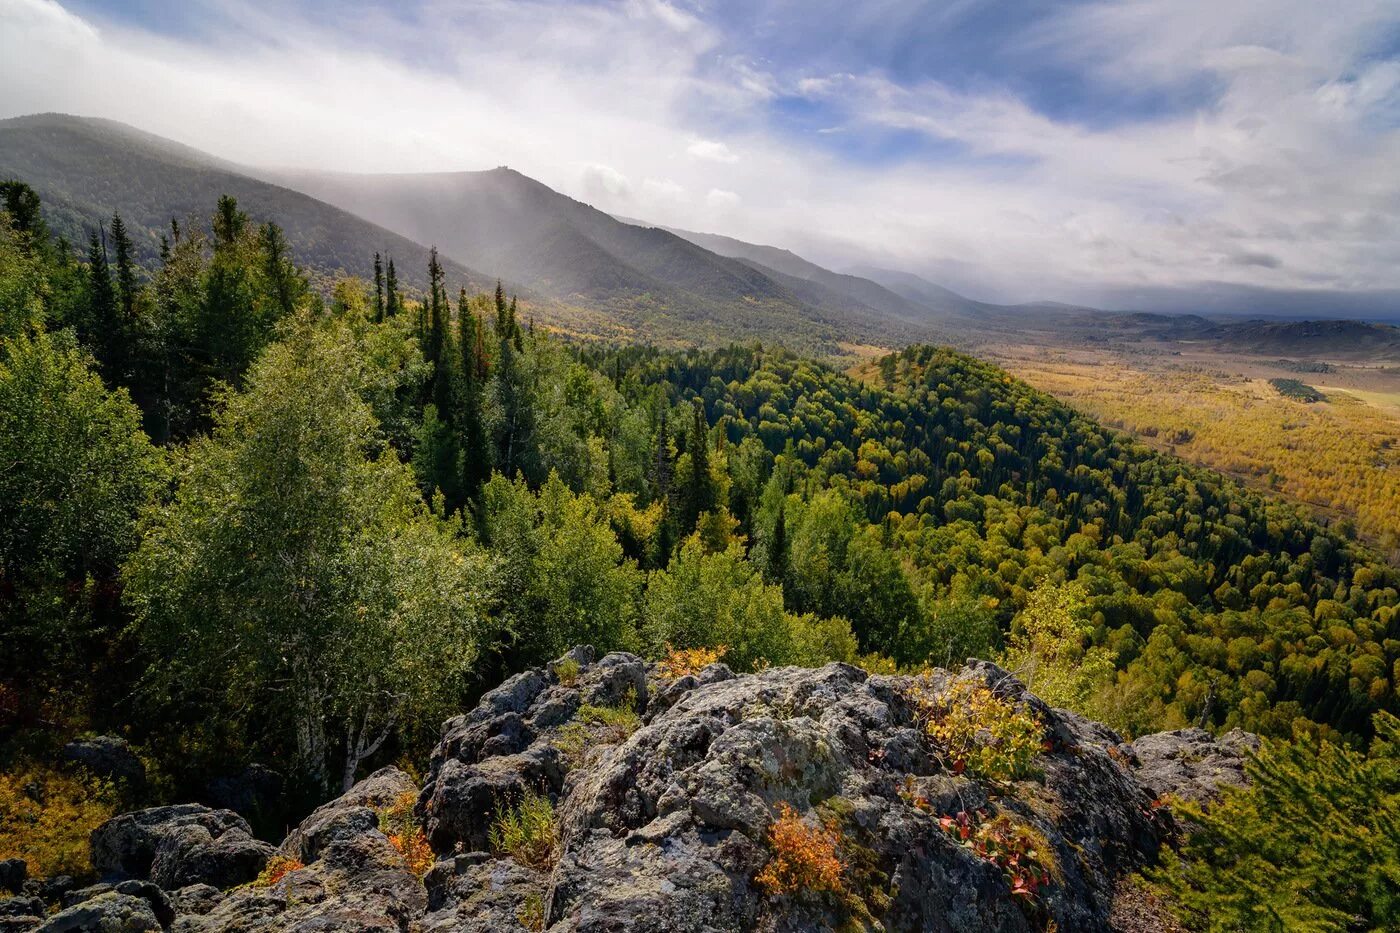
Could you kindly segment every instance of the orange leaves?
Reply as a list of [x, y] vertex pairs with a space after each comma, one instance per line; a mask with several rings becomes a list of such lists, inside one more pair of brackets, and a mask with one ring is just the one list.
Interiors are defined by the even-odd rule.
[[422, 878], [435, 863], [435, 855], [414, 815], [414, 811], [417, 795], [412, 791], [403, 791], [386, 807], [379, 810], [380, 829], [402, 858], [406, 867], [417, 877]]
[[289, 874], [305, 867], [303, 862], [296, 858], [279, 855], [274, 855], [267, 863], [262, 871], [251, 884], [256, 887], [270, 887], [281, 881]]
[[756, 882], [772, 895], [792, 895], [805, 892], [843, 893], [842, 864], [837, 854], [842, 841], [840, 830], [830, 822], [820, 825], [809, 824], [787, 803], [779, 803], [779, 817], [769, 829], [768, 842], [773, 857], [756, 878]]

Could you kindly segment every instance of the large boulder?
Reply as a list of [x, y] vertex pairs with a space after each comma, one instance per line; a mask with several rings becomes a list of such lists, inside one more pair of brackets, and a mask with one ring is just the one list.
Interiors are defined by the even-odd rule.
[[159, 933], [165, 929], [156, 907], [149, 898], [114, 890], [105, 892], [59, 912], [37, 928], [38, 933], [148, 933]]
[[191, 912], [180, 915], [173, 928], [178, 933], [221, 933], [232, 930], [242, 933], [290, 933], [296, 931], [344, 931], [348, 933], [401, 933], [427, 912], [427, 894], [420, 879], [410, 871], [401, 854], [379, 829], [377, 809], [388, 806], [403, 794], [415, 795], [416, 788], [406, 774], [388, 767], [357, 783], [349, 792], [315, 811], [282, 844], [283, 857], [306, 863], [271, 884], [240, 887], [214, 902], [212, 898], [190, 898]]
[[1159, 796], [1167, 796], [1199, 803], [1207, 803], [1217, 798], [1224, 787], [1241, 787], [1249, 783], [1244, 765], [1259, 750], [1260, 740], [1256, 735], [1236, 729], [1217, 738], [1199, 727], [1142, 736], [1132, 744], [1133, 764], [1137, 779]]
[[115, 817], [94, 830], [91, 837], [93, 867], [104, 877], [150, 880], [170, 889], [201, 883], [226, 888], [255, 879], [275, 850], [271, 846], [254, 838], [246, 820], [231, 811], [210, 809], [194, 803], [145, 809]]
[[350, 838], [379, 829], [378, 811], [387, 807], [404, 795], [416, 795], [418, 788], [409, 776], [397, 768], [386, 767], [358, 782], [346, 793], [318, 808], [287, 836], [278, 850], [285, 856], [307, 864], [315, 861], [332, 841]]

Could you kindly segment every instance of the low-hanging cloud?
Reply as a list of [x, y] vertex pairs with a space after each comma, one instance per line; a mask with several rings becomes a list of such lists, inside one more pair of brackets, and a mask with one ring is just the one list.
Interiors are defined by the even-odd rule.
[[[668, 225], [695, 227], [805, 250], [821, 261], [892, 265], [945, 278], [952, 286], [1000, 300], [1062, 299], [1223, 283], [1240, 288], [1360, 291], [1400, 288], [1400, 66], [1384, 45], [1400, 25], [1400, 5], [1392, 0], [1326, 6], [1306, 0], [1137, 0], [1067, 5], [1005, 42], [1071, 70], [1109, 97], [1121, 86], [1191, 103], [1099, 121], [1045, 111], [1006, 84], [957, 85], [937, 76], [895, 77], [876, 42], [864, 67], [821, 68], [799, 55], [777, 64], [747, 50], [718, 15], [664, 0], [572, 4], [556, 0], [493, 0], [465, 5], [436, 0], [390, 9], [351, 3], [321, 17], [272, 0], [197, 0], [165, 31], [54, 0], [0, 0], [0, 116], [51, 110], [111, 117], [247, 164], [367, 171], [463, 170], [506, 164], [606, 209]], [[831, 30], [879, 32], [918, 18], [922, 3], [888, 0]], [[874, 160], [853, 143], [886, 135], [925, 141], [898, 157]], [[781, 101], [811, 107], [822, 119], [805, 131], [778, 120]], [[756, 18], [802, 15], [783, 0], [757, 0]], [[964, 0], [939, 9], [948, 18], [980, 5]]]

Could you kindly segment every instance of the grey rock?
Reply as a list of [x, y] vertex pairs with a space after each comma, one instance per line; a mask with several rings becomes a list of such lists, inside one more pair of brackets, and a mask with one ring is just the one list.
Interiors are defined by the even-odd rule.
[[208, 913], [225, 897], [224, 892], [208, 884], [195, 884], [170, 892], [169, 897], [176, 916], [191, 915], [203, 915]]
[[[113, 817], [92, 832], [92, 867], [105, 877], [150, 879], [157, 851], [165, 837], [188, 827], [202, 828], [212, 842], [227, 834], [235, 834], [229, 843], [253, 843], [252, 830], [244, 819], [232, 810], [212, 810], [199, 804], [176, 804], [170, 807], [153, 807]], [[161, 870], [171, 878], [177, 870], [173, 848]]]
[[148, 933], [159, 933], [163, 928], [148, 899], [141, 897], [110, 891], [56, 913], [36, 929], [42, 933]]
[[283, 933], [319, 931], [353, 933], [402, 933], [426, 914], [427, 898], [422, 882], [406, 869], [400, 856], [383, 835], [373, 829], [360, 835], [331, 840], [315, 863], [285, 875], [278, 883], [265, 887], [244, 887], [231, 891], [203, 915], [181, 915], [171, 928], [176, 933]]
[[378, 829], [379, 820], [377, 810], [388, 806], [403, 794], [417, 794], [417, 787], [409, 776], [397, 768], [385, 767], [361, 780], [342, 796], [317, 808], [284, 841], [278, 850], [284, 855], [309, 864], [319, 858], [323, 850], [333, 841], [349, 839]]
[[157, 847], [150, 874], [151, 880], [162, 887], [173, 890], [195, 884], [208, 884], [223, 890], [255, 879], [276, 850], [269, 844], [259, 841], [240, 828], [230, 828], [216, 835], [205, 825], [193, 824], [175, 828], [163, 835]]
[[439, 862], [425, 879], [428, 893], [429, 912], [422, 922], [422, 933], [523, 933], [529, 930], [524, 921], [533, 917], [543, 919], [550, 876], [521, 865], [512, 859], [482, 859], [463, 856]]
[[45, 902], [41, 898], [25, 896], [14, 896], [0, 899], [0, 918], [12, 919], [17, 918], [34, 918], [34, 925], [38, 924], [38, 918], [42, 918], [46, 912]]
[[1217, 798], [1222, 788], [1228, 786], [1241, 787], [1247, 784], [1245, 764], [1259, 748], [1259, 738], [1251, 733], [1234, 730], [1216, 739], [1203, 729], [1190, 728], [1144, 736], [1132, 743], [1133, 764], [1137, 778], [1159, 796], [1170, 796], [1199, 803], [1207, 803]]
[[480, 850], [487, 847], [489, 829], [499, 807], [517, 801], [528, 790], [556, 795], [563, 786], [566, 769], [562, 754], [546, 742], [539, 742], [520, 753], [487, 758], [471, 765], [454, 759], [446, 762], [420, 796], [419, 811], [426, 814], [425, 825], [429, 840], [438, 851], [451, 851], [457, 848]]

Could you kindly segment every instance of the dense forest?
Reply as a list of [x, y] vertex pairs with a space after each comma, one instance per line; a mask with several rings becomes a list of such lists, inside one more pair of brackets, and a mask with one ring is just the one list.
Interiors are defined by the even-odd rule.
[[[124, 734], [148, 756], [155, 794], [174, 795], [241, 761], [295, 761], [308, 803], [349, 784], [368, 767], [430, 746], [440, 721], [503, 676], [582, 643], [658, 656], [670, 648], [715, 648], [736, 669], [845, 660], [888, 671], [994, 657], [1050, 702], [1079, 710], [1130, 734], [1194, 725], [1365, 748], [1377, 713], [1400, 709], [1400, 574], [1365, 546], [1285, 505], [1107, 429], [990, 365], [946, 349], [918, 345], [884, 357], [864, 382], [781, 349], [756, 345], [680, 351], [569, 340], [536, 327], [504, 289], [477, 295], [448, 280], [437, 255], [375, 257], [373, 280], [342, 279], [327, 294], [310, 286], [276, 225], [256, 222], [225, 197], [207, 222], [173, 222], [154, 265], [141, 267], [118, 215], [79, 247], [50, 236], [32, 189], [7, 181], [0, 207], [0, 555], [0, 765], [39, 781], [46, 752], [84, 730]], [[405, 291], [397, 270], [422, 261], [427, 289]]]

